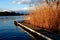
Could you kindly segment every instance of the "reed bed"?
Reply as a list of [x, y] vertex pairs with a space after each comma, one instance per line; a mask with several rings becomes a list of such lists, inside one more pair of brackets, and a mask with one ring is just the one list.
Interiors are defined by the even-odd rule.
[[[36, 26], [37, 28], [37, 26], [43, 29], [45, 29], [52, 32], [59, 33], [60, 35], [60, 5], [57, 6], [56, 3], [49, 5], [46, 3], [44, 3], [39, 6], [34, 8], [36, 9], [34, 11], [30, 11], [28, 16], [25, 18], [29, 18], [29, 20], [25, 20], [25, 22]], [[34, 28], [35, 28], [35, 27], [34, 26]]]

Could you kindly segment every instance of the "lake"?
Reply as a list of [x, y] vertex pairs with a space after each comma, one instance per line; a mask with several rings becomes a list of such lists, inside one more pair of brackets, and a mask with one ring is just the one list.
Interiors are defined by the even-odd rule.
[[30, 36], [27, 34], [25, 32], [14, 25], [14, 21], [23, 21], [23, 16], [0, 16], [0, 40], [31, 40]]

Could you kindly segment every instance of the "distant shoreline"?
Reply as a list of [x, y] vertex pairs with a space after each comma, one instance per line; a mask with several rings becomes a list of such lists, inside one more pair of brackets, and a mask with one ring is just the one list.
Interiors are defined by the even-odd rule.
[[0, 15], [1, 16], [24, 16], [22, 15]]
[[4, 11], [6, 12], [0, 12], [0, 16], [19, 16], [28, 15], [23, 13], [22, 13], [10, 12]]

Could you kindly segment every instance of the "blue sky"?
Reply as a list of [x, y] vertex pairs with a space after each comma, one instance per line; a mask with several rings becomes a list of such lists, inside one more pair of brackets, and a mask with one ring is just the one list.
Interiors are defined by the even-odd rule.
[[0, 0], [0, 9], [15, 9], [27, 7], [30, 5], [26, 4], [16, 4], [18, 3], [14, 4], [12, 2], [16, 0]]
[[0, 0], [0, 9], [10, 9], [8, 10], [13, 9], [21, 9], [29, 7], [29, 4], [32, 3], [33, 5], [34, 1], [36, 3], [40, 1], [38, 0]]

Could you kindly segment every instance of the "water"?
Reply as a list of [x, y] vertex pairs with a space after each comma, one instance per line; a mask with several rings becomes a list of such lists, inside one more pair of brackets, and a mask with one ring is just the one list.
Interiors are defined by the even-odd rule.
[[32, 39], [28, 36], [30, 35], [28, 35], [24, 32], [22, 32], [24, 31], [18, 28], [14, 25], [14, 20], [17, 21], [23, 21], [23, 16], [0, 16], [0, 40], [30, 40]]

